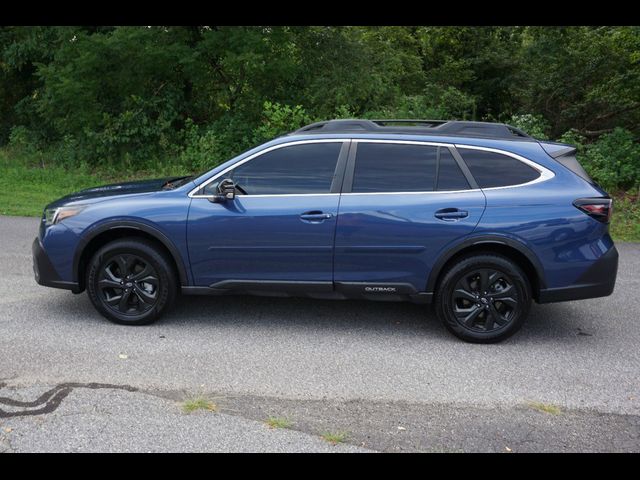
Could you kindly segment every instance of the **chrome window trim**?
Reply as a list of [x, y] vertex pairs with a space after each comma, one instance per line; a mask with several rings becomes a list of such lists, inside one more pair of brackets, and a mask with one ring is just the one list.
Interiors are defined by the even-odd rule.
[[261, 155], [280, 148], [310, 143], [344, 143], [348, 142], [361, 143], [380, 143], [434, 146], [461, 149], [471, 149], [491, 152], [508, 156], [526, 164], [540, 173], [540, 177], [525, 183], [505, 186], [460, 190], [438, 191], [383, 192], [363, 192], [329, 193], [283, 194], [240, 195], [243, 197], [255, 197], [260, 198], [279, 197], [316, 196], [347, 195], [405, 195], [428, 194], [452, 194], [524, 187], [545, 181], [555, 177], [555, 173], [543, 166], [518, 154], [496, 148], [459, 144], [413, 140], [375, 139], [363, 139], [357, 138], [347, 139], [343, 138], [337, 139], [324, 139], [302, 140], [284, 143], [272, 146], [255, 153], [244, 159], [239, 161], [210, 178], [190, 191], [188, 195], [191, 198], [203, 198], [210, 199], [215, 195], [196, 195], [197, 192], [231, 170]]
[[531, 181], [519, 184], [495, 187], [481, 188], [482, 191], [493, 190], [497, 190], [511, 188], [517, 188], [543, 182], [555, 177], [555, 173], [539, 164], [520, 155], [510, 152], [495, 148], [475, 146], [460, 144], [455, 144], [456, 149], [468, 149], [486, 151], [508, 156], [528, 165], [536, 170], [540, 173], [539, 177]]
[[[205, 181], [189, 192], [188, 196], [191, 198], [205, 198], [209, 199], [215, 197], [215, 195], [196, 195], [196, 192], [204, 188], [210, 183], [214, 181], [231, 170], [245, 163], [271, 151], [290, 146], [312, 143], [339, 143], [343, 144], [350, 141], [350, 139], [310, 139], [283, 143], [266, 148], [247, 157], [237, 162]], [[330, 195], [339, 195], [338, 193], [326, 193], [292, 194], [275, 194], [253, 195], [240, 195], [243, 197], [260, 197], [283, 196], [307, 196]]]
[[[240, 194], [235, 197], [239, 199], [248, 198], [258, 198], [265, 197], [263, 198], [272, 197], [290, 197], [313, 196], [337, 196], [341, 194], [339, 193], [304, 193], [299, 194], [266, 194], [244, 195]], [[195, 196], [192, 198], [205, 198], [205, 196]], [[206, 196], [207, 199], [212, 196]]]
[[520, 155], [507, 151], [495, 148], [454, 143], [445, 143], [425, 141], [405, 140], [369, 139], [352, 139], [353, 142], [360, 143], [381, 143], [404, 144], [410, 144], [432, 146], [450, 147], [480, 150], [506, 155], [524, 163], [533, 168], [540, 173], [539, 177], [526, 183], [505, 186], [471, 189], [446, 191], [442, 190], [418, 192], [354, 192], [342, 193], [342, 195], [374, 195], [403, 194], [458, 193], [505, 189], [510, 188], [517, 188], [531, 185], [545, 181], [555, 177], [555, 173], [539, 164]]
[[422, 194], [420, 195], [429, 194], [453, 194], [475, 192], [481, 192], [481, 189], [467, 189], [463, 190], [457, 190], [441, 191], [437, 190], [433, 191], [417, 191], [395, 192], [352, 192], [342, 193], [341, 195], [347, 196], [360, 195], [403, 195]]

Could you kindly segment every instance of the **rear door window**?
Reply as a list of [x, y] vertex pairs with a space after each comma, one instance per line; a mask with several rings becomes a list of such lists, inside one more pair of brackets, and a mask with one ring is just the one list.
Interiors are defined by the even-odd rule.
[[435, 187], [437, 158], [437, 147], [406, 144], [378, 143], [370, 143], [360, 142], [357, 147], [352, 192], [356, 193], [433, 191]]

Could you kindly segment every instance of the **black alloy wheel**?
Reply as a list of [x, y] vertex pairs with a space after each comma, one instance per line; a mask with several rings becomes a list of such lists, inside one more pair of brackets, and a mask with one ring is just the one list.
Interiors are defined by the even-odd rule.
[[510, 276], [503, 272], [494, 269], [482, 268], [464, 274], [457, 283], [453, 292], [453, 307], [456, 318], [463, 326], [474, 331], [483, 332], [495, 331], [505, 326], [518, 315], [519, 305], [519, 298], [517, 290]]
[[177, 275], [170, 258], [157, 243], [141, 238], [124, 238], [104, 245], [94, 254], [87, 268], [87, 292], [95, 308], [108, 319], [116, 323], [131, 325], [145, 325], [153, 322], [172, 305], [177, 294]]
[[475, 343], [494, 343], [505, 339], [519, 330], [527, 316], [531, 302], [531, 287], [527, 276], [517, 264], [510, 259], [499, 254], [487, 253], [481, 253], [463, 257], [448, 268], [439, 284], [436, 294], [435, 305], [436, 313], [450, 331], [463, 340]]
[[98, 277], [98, 288], [103, 302], [111, 309], [124, 315], [139, 315], [145, 313], [156, 305], [159, 297], [158, 293], [159, 281], [158, 274], [152, 265], [137, 255], [124, 253], [115, 255], [104, 263]]

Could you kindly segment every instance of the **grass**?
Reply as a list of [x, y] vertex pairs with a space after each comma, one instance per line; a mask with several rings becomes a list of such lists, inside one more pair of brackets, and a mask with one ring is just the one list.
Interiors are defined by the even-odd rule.
[[214, 412], [218, 410], [217, 405], [204, 396], [198, 396], [186, 399], [182, 404], [182, 408], [184, 413], [191, 413], [198, 410], [205, 410]]
[[9, 161], [10, 155], [4, 150], [0, 150], [0, 214], [5, 215], [40, 216], [45, 205], [54, 200], [71, 192], [105, 183], [105, 179], [101, 177], [82, 170], [68, 171], [60, 167], [39, 168], [34, 166], [30, 166], [21, 159]]
[[125, 170], [124, 174], [115, 173], [111, 171], [96, 169], [92, 170], [86, 167], [70, 169], [58, 166], [48, 165], [44, 167], [33, 157], [15, 154], [5, 148], [0, 148], [0, 215], [40, 216], [46, 204], [63, 196], [89, 187], [144, 178], [154, 178], [184, 174], [179, 167], [164, 166], [155, 171], [143, 170]]
[[269, 417], [265, 422], [269, 427], [273, 429], [280, 428], [286, 428], [284, 429], [291, 427], [292, 423], [291, 421], [285, 418], [281, 417]]
[[323, 434], [322, 433], [321, 438], [328, 442], [332, 444], [344, 443], [347, 439], [348, 437], [348, 433], [346, 432], [340, 432], [332, 433], [328, 432]]
[[531, 408], [538, 411], [549, 414], [554, 415], [558, 415], [562, 413], [561, 409], [555, 405], [538, 402], [528, 402], [527, 405]]
[[625, 241], [640, 242], [640, 195], [636, 197], [622, 194], [613, 196], [614, 198], [613, 216], [610, 227], [610, 231], [613, 238], [618, 241]]
[[[34, 158], [17, 155], [4, 148], [0, 150], [0, 215], [40, 216], [45, 205], [58, 198], [81, 189], [108, 183], [138, 179], [178, 175], [185, 173], [177, 166], [164, 165], [155, 171], [125, 170], [126, 174], [117, 174], [103, 170], [91, 170], [87, 168], [77, 168], [72, 170], [50, 165], [45, 168]], [[610, 228], [612, 237], [617, 241], [625, 241], [640, 242], [640, 196], [626, 195], [622, 193], [614, 196], [614, 213]]]

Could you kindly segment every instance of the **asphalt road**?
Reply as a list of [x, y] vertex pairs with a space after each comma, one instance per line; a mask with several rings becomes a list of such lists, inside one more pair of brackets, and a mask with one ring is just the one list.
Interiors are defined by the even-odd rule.
[[[341, 451], [360, 447], [381, 451], [640, 451], [640, 285], [640, 244], [617, 244], [621, 257], [616, 290], [611, 297], [560, 304], [533, 305], [527, 324], [517, 335], [498, 345], [470, 345], [453, 338], [425, 307], [413, 304], [248, 297], [185, 297], [156, 325], [135, 328], [111, 324], [93, 310], [87, 296], [41, 287], [32, 278], [30, 244], [37, 231], [38, 219], [0, 216], [0, 451], [157, 450]], [[42, 405], [7, 405], [6, 398], [29, 402], [63, 382], [100, 383], [130, 387], [136, 391], [76, 387], [48, 413], [20, 415], [14, 413], [38, 410]], [[186, 396], [206, 395], [218, 405], [218, 412], [181, 413], [180, 403]], [[292, 423], [290, 430], [270, 429], [262, 422], [269, 416], [287, 417]], [[319, 437], [324, 432], [346, 432], [346, 444], [333, 446]], [[69, 431], [92, 438], [90, 442], [69, 441]], [[182, 433], [162, 436], [157, 432], [177, 430]]]

